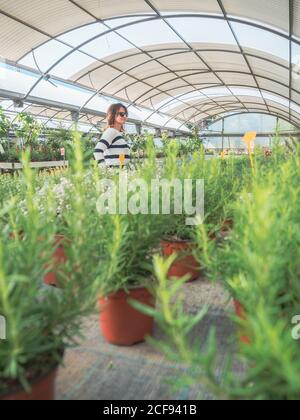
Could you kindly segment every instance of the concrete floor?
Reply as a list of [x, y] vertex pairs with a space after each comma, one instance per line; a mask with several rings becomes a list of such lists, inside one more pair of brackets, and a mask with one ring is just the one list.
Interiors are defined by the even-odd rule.
[[[164, 355], [146, 343], [139, 344], [133, 347], [118, 347], [107, 344], [101, 335], [99, 330], [98, 317], [94, 316], [87, 320], [85, 331], [86, 338], [80, 347], [68, 351], [65, 357], [65, 366], [60, 369], [57, 382], [56, 395], [57, 400], [181, 400], [198, 399], [200, 388], [196, 386], [174, 389], [174, 385], [182, 375], [183, 367], [166, 359]], [[212, 325], [216, 327], [217, 331], [218, 350], [220, 354], [217, 369], [221, 374], [226, 355], [231, 352], [236, 332], [229, 317], [233, 310], [232, 303], [227, 293], [220, 284], [214, 284], [208, 281], [200, 280], [184, 285], [185, 303], [186, 310], [191, 313], [197, 313], [205, 303], [211, 305], [208, 313], [205, 318], [196, 329], [196, 333], [201, 339], [207, 337], [209, 329]], [[163, 337], [157, 327], [154, 333], [156, 338]], [[236, 371], [240, 372], [243, 370], [242, 366], [238, 366]], [[209, 395], [203, 395], [205, 399], [210, 399]]]

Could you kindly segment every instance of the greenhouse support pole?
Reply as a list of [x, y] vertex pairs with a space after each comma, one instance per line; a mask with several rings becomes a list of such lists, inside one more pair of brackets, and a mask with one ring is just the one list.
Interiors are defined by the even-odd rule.
[[141, 135], [142, 133], [142, 125], [140, 124], [136, 124], [136, 130], [138, 135]]
[[225, 122], [224, 118], [222, 118], [222, 153], [224, 150], [224, 134]]

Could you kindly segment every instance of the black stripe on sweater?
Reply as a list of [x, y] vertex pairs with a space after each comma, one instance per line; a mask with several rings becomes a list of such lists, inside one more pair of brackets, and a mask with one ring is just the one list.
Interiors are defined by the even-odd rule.
[[113, 140], [112, 145], [117, 142], [117, 141], [122, 140], [125, 142], [125, 140], [123, 136], [119, 136], [117, 137]]
[[109, 150], [112, 149], [127, 149], [129, 148], [128, 145], [113, 145], [111, 146], [110, 146]]
[[[105, 158], [106, 160], [119, 159], [120, 157], [120, 155], [107, 155]], [[125, 159], [130, 159], [130, 156], [129, 155], [125, 155]]]
[[100, 142], [101, 143], [103, 143], [108, 149], [110, 146], [110, 145], [105, 139], [101, 139]]

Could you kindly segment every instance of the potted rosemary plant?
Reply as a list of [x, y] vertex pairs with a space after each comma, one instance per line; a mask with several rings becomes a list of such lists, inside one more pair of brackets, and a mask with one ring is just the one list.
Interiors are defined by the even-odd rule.
[[132, 307], [131, 300], [136, 300], [151, 307], [155, 305], [155, 298], [151, 291], [153, 283], [151, 277], [152, 273], [151, 256], [153, 249], [158, 247], [163, 221], [158, 216], [140, 215], [107, 215], [102, 220], [104, 232], [104, 242], [103, 252], [101, 256], [99, 274], [96, 280], [100, 296], [100, 324], [102, 332], [107, 341], [116, 345], [132, 345], [144, 340], [147, 335], [151, 335], [153, 328], [153, 318], [143, 314]]
[[[82, 317], [91, 313], [95, 305], [94, 293], [89, 285], [79, 273], [76, 278], [76, 287], [70, 287], [58, 293], [42, 284], [42, 280], [48, 270], [47, 266], [52, 254], [53, 241], [55, 233], [55, 208], [50, 194], [45, 205], [45, 211], [41, 214], [36, 197], [36, 176], [29, 168], [29, 155], [23, 161], [25, 167], [21, 187], [24, 191], [25, 211], [20, 211], [17, 198], [8, 200], [1, 212], [0, 225], [1, 229], [0, 244], [0, 313], [6, 324], [6, 338], [0, 342], [0, 400], [47, 400], [54, 398], [54, 385], [57, 369], [63, 360], [64, 351], [67, 347], [76, 345], [76, 338], [80, 335]], [[81, 267], [81, 260], [76, 261]]]

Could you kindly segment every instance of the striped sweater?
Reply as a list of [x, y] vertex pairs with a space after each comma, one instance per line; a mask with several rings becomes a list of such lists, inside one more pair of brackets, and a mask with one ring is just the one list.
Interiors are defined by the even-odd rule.
[[120, 166], [120, 154], [125, 156], [124, 166], [130, 162], [130, 152], [129, 147], [121, 132], [113, 128], [108, 128], [103, 134], [101, 139], [98, 143], [95, 150], [94, 156], [97, 162], [101, 165], [104, 163], [108, 166]]

